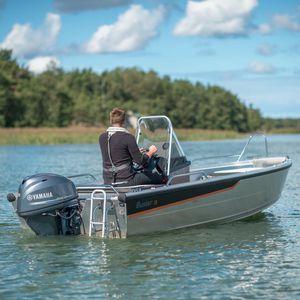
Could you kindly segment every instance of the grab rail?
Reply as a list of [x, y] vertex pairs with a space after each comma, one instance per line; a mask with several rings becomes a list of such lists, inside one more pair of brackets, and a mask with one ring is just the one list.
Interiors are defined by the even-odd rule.
[[220, 158], [228, 158], [239, 157], [239, 154], [235, 154], [237, 155], [222, 155], [214, 156], [202, 157], [194, 159], [192, 162], [203, 160], [206, 160]]
[[208, 174], [202, 170], [197, 170], [187, 173], [182, 174], [172, 175], [167, 182], [166, 185], [170, 185], [173, 180], [177, 178], [179, 178], [185, 176], [193, 175], [202, 174], [204, 178], [208, 178]]
[[114, 186], [109, 184], [106, 184], [101, 186], [103, 188], [104, 187], [105, 188], [109, 188], [113, 190], [118, 196], [119, 194], [119, 193]]
[[262, 136], [264, 138], [265, 144], [265, 150], [267, 158], [269, 155], [268, 146], [267, 137], [262, 133], [257, 133], [255, 134], [250, 136], [247, 142], [242, 151], [238, 157], [237, 161], [240, 161], [241, 158], [244, 154], [246, 150], [246, 149], [250, 143], [253, 138], [258, 136]]
[[97, 180], [95, 176], [89, 173], [84, 173], [82, 174], [78, 174], [67, 176], [67, 178], [73, 178], [86, 177], [90, 177], [95, 181]]
[[247, 141], [240, 154], [226, 155], [213, 156], [203, 157], [197, 158], [192, 161], [193, 162], [205, 160], [215, 159], [222, 158], [235, 158], [236, 156], [238, 162], [239, 162], [246, 151], [247, 148], [251, 141], [254, 137], [261, 136], [264, 138], [265, 144], [265, 152], [267, 157], [269, 156], [268, 143], [266, 135], [262, 133], [256, 133], [252, 135], [251, 134]]

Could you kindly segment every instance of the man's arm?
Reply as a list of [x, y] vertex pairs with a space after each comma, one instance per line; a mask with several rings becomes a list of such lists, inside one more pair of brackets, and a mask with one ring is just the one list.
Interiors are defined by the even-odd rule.
[[133, 161], [138, 164], [141, 165], [143, 165], [147, 163], [149, 158], [155, 153], [157, 152], [157, 148], [153, 145], [149, 147], [149, 151], [144, 153], [141, 153], [140, 149], [139, 149], [135, 139], [131, 134], [128, 142], [128, 149]]

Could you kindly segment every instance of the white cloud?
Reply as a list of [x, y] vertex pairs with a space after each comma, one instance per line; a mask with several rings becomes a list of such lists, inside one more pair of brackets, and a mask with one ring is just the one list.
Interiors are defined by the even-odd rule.
[[58, 12], [65, 13], [73, 13], [87, 10], [100, 9], [104, 9], [112, 7], [120, 6], [126, 4], [130, 2], [130, 0], [71, 0], [73, 1], [67, 0], [54, 0], [54, 7]]
[[262, 34], [268, 34], [272, 32], [272, 29], [270, 25], [268, 24], [261, 24], [260, 26], [259, 24], [258, 31]]
[[300, 24], [297, 19], [296, 16], [293, 16], [285, 14], [284, 15], [276, 14], [278, 15], [274, 15], [272, 19], [272, 23], [273, 23], [275, 27], [293, 31], [300, 31]]
[[38, 74], [43, 72], [54, 67], [58, 67], [60, 66], [60, 62], [56, 57], [50, 56], [45, 56], [41, 57], [37, 57], [29, 61], [27, 64], [28, 69], [32, 72]]
[[248, 18], [251, 12], [257, 4], [257, 0], [205, 0], [200, 2], [192, 1], [188, 1], [185, 17], [177, 23], [174, 30], [174, 34], [183, 36], [188, 35], [211, 36], [221, 36], [245, 34], [247, 30]]
[[272, 65], [266, 63], [260, 62], [255, 61], [255, 62], [250, 63], [249, 67], [248, 65], [248, 70], [253, 73], [264, 74], [268, 74], [275, 73], [276, 70], [275, 69]]
[[111, 25], [106, 25], [99, 27], [90, 40], [83, 47], [85, 52], [92, 53], [126, 52], [144, 48], [150, 40], [157, 36], [157, 28], [164, 18], [165, 10], [163, 6], [161, 6], [155, 10], [150, 11], [145, 9], [139, 5], [132, 5], [126, 12], [119, 16], [117, 22]]
[[[292, 15], [286, 14], [275, 14], [274, 16], [273, 14], [271, 21], [268, 23], [262, 24], [258, 27], [258, 31], [263, 34], [268, 34], [275, 30], [276, 29], [282, 29], [290, 31], [300, 32], [300, 19], [299, 14]], [[297, 9], [300, 13], [300, 6], [298, 6]]]
[[267, 56], [269, 56], [275, 54], [277, 50], [277, 47], [275, 45], [267, 44], [262, 44], [258, 46], [257, 51], [260, 55]]
[[61, 25], [60, 17], [59, 15], [48, 13], [44, 23], [41, 27], [37, 29], [33, 29], [29, 23], [25, 24], [15, 24], [11, 31], [0, 45], [0, 48], [12, 49], [14, 54], [15, 55], [21, 57], [31, 57], [39, 53], [43, 53], [49, 50], [54, 44], [60, 31]]

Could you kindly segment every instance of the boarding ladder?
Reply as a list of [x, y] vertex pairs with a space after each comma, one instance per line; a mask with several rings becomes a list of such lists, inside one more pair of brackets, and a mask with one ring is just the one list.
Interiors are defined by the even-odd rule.
[[[92, 192], [90, 202], [89, 230], [89, 236], [91, 237], [93, 233], [97, 233], [97, 225], [101, 227], [101, 238], [118, 237], [122, 238], [126, 237], [127, 231], [127, 226], [126, 205], [124, 204], [121, 205], [115, 193], [114, 196], [108, 197], [107, 192], [102, 189], [97, 189]], [[96, 220], [96, 210], [100, 210], [99, 220]], [[113, 211], [113, 217], [109, 216], [109, 211]], [[95, 201], [98, 202], [95, 206]]]

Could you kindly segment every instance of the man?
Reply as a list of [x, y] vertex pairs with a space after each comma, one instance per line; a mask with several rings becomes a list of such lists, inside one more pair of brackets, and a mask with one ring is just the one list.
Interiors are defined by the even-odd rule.
[[114, 108], [110, 113], [110, 126], [99, 138], [99, 142], [101, 150], [103, 162], [103, 176], [105, 184], [110, 184], [119, 183], [119, 185], [129, 185], [154, 184], [158, 184], [162, 182], [162, 178], [159, 174], [154, 174], [148, 171], [138, 172], [134, 171], [133, 166], [133, 162], [137, 163], [138, 165], [145, 166], [149, 160], [157, 151], [156, 146], [152, 145], [149, 147], [149, 151], [142, 153], [139, 148], [133, 135], [130, 134], [123, 126], [125, 119], [125, 112], [118, 108]]

